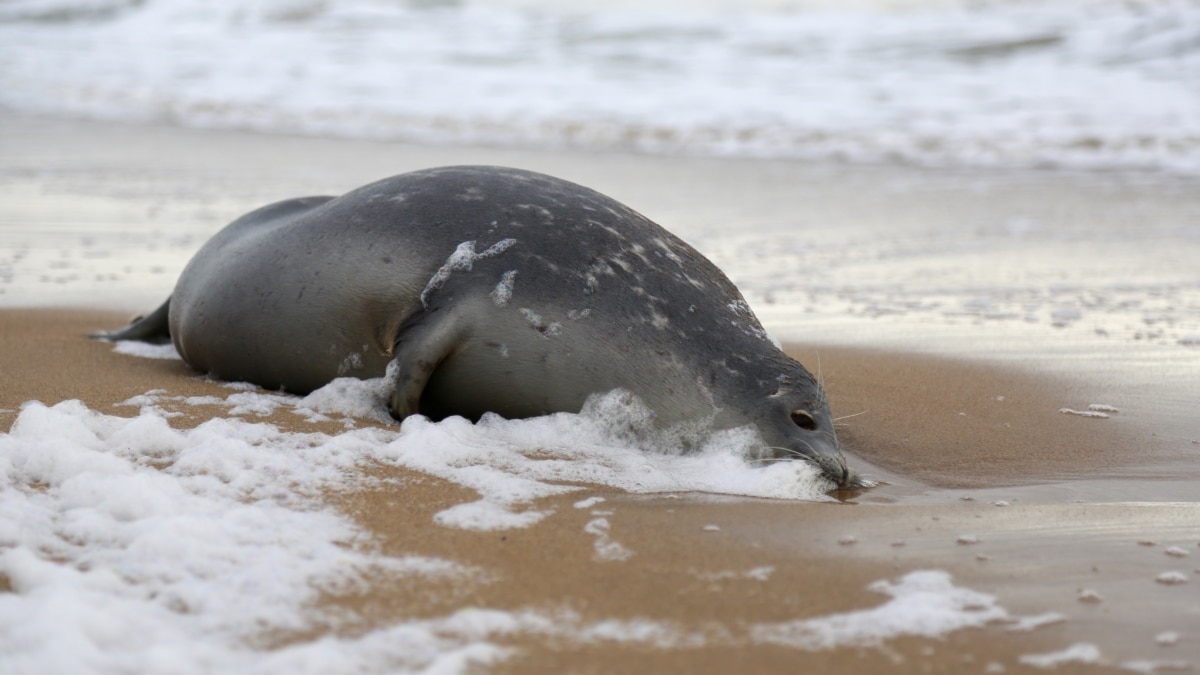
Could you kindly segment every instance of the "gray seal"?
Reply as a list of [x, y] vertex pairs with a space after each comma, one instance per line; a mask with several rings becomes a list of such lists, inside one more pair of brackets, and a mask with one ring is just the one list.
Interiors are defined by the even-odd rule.
[[438, 420], [451, 414], [476, 419], [488, 411], [511, 419], [580, 410], [590, 395], [622, 388], [642, 399], [661, 428], [703, 422], [710, 430], [755, 425], [764, 445], [752, 452], [756, 459], [807, 459], [842, 487], [858, 485], [840, 452], [825, 394], [814, 376], [770, 339], [736, 287], [713, 263], [668, 231], [611, 198], [571, 182], [523, 170], [485, 166], [459, 166], [416, 171], [381, 180], [337, 197], [307, 197], [270, 204], [233, 221], [204, 245], [184, 269], [171, 296], [161, 307], [123, 330], [97, 336], [112, 340], [170, 340], [190, 367], [225, 380], [244, 381], [303, 394], [340, 377], [391, 377], [390, 411], [398, 420], [417, 412]]

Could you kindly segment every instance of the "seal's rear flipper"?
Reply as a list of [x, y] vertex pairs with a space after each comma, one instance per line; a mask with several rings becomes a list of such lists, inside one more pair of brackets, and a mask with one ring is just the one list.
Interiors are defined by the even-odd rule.
[[125, 328], [117, 331], [92, 333], [88, 337], [110, 341], [125, 341], [129, 340], [140, 341], [156, 344], [164, 344], [171, 341], [168, 322], [170, 297], [161, 306], [151, 313], [135, 321]]

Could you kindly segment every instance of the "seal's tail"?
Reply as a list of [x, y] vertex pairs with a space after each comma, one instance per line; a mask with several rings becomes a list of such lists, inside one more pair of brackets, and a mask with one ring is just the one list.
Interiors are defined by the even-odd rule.
[[100, 332], [89, 334], [90, 338], [111, 341], [121, 341], [132, 340], [160, 344], [170, 342], [171, 338], [169, 331], [168, 320], [170, 297], [162, 305], [151, 313], [135, 321], [123, 329], [110, 332]]

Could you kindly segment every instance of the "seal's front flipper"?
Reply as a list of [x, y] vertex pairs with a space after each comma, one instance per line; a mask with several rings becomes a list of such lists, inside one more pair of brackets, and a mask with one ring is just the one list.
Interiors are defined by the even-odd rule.
[[135, 321], [125, 328], [117, 331], [92, 333], [88, 337], [110, 341], [125, 341], [130, 340], [147, 342], [157, 344], [164, 344], [171, 341], [168, 322], [170, 297], [161, 306], [151, 313]]
[[420, 312], [410, 318], [400, 330], [395, 344], [393, 361], [388, 370], [388, 375], [392, 380], [393, 389], [388, 408], [394, 418], [400, 420], [419, 412], [421, 397], [433, 373], [459, 342], [461, 329], [454, 317], [455, 309], [445, 308], [439, 310]]

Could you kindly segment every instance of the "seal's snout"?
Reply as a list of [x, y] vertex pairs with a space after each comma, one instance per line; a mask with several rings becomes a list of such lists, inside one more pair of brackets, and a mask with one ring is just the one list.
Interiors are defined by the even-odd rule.
[[805, 434], [803, 439], [797, 438], [793, 435], [792, 444], [795, 449], [789, 453], [792, 457], [806, 460], [815, 466], [841, 489], [854, 486], [857, 479], [854, 473], [849, 469], [835, 437], [830, 434], [819, 433]]
[[807, 458], [812, 462], [831, 480], [835, 482], [840, 489], [850, 486], [852, 474], [847, 465], [844, 457], [836, 446], [828, 448], [823, 447], [817, 448], [815, 454]]
[[860, 474], [850, 469], [840, 451], [834, 450], [835, 454], [819, 456], [811, 459], [829, 479], [836, 483], [839, 490], [855, 490], [873, 487], [877, 483], [864, 477]]

